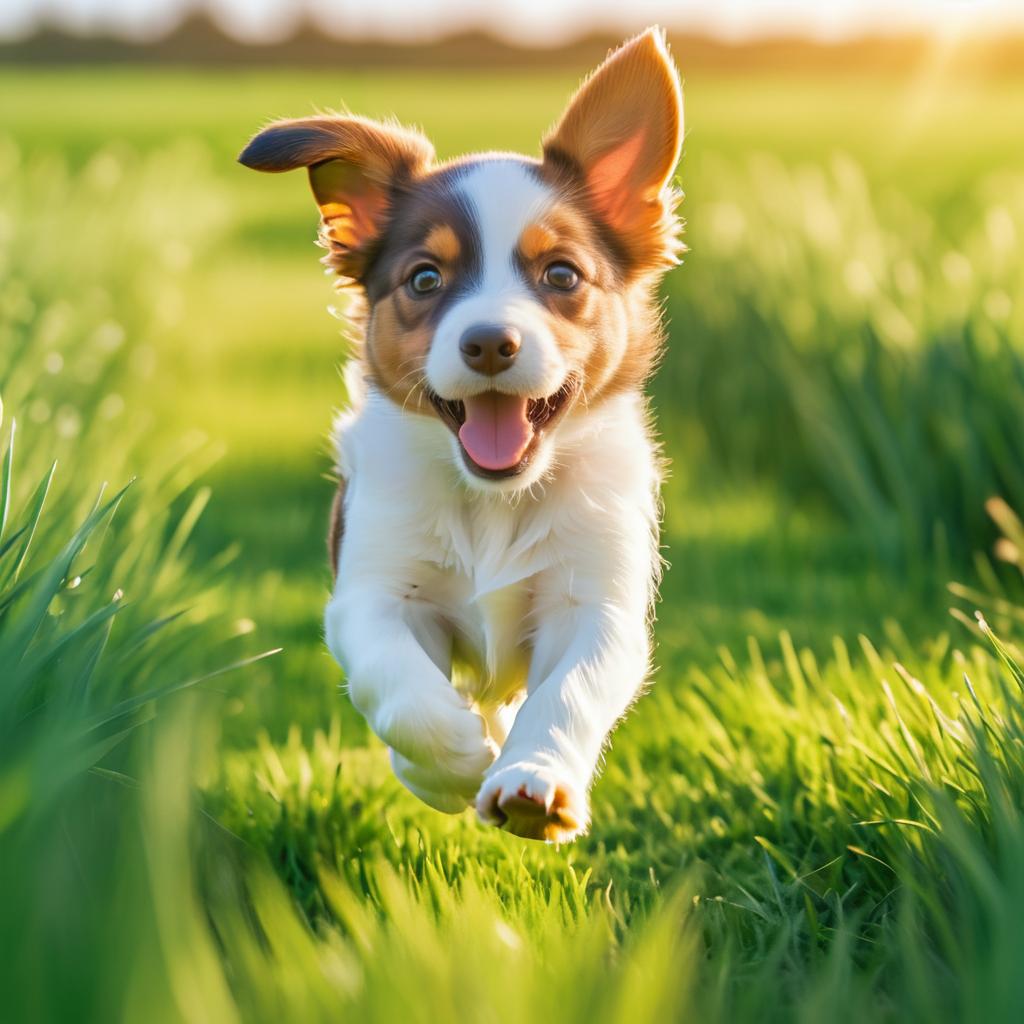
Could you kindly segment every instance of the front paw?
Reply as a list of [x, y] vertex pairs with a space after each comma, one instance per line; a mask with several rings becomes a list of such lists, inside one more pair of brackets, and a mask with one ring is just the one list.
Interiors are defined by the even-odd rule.
[[479, 784], [479, 774], [474, 785], [471, 780], [466, 780], [467, 784], [457, 782], [454, 786], [450, 777], [439, 777], [437, 772], [411, 762], [392, 748], [389, 752], [393, 772], [406, 789], [420, 800], [436, 810], [449, 814], [459, 814], [472, 804], [473, 797]]
[[568, 842], [584, 833], [589, 823], [589, 809], [584, 789], [569, 781], [568, 773], [524, 762], [517, 762], [494, 772], [484, 782], [477, 796], [476, 809], [481, 820], [524, 838], [554, 842]]
[[[483, 720], [453, 693], [449, 700], [419, 703], [395, 703], [380, 709], [371, 724], [377, 734], [393, 751], [393, 763], [401, 780], [419, 796], [418, 790], [457, 794], [469, 801], [477, 790], [484, 773], [495, 760], [497, 749], [487, 735]], [[435, 801], [425, 800], [435, 806]]]

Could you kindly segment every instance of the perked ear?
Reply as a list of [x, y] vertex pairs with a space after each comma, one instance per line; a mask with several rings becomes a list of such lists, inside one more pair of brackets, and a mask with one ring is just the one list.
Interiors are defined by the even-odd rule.
[[670, 183], [679, 158], [683, 132], [683, 106], [678, 74], [661, 30], [652, 27], [614, 51], [583, 83], [558, 124], [544, 141], [545, 162], [569, 165], [582, 180], [594, 213], [620, 237], [631, 259], [641, 269], [657, 269], [677, 263], [682, 246], [676, 239], [678, 225], [673, 212], [679, 197]]
[[308, 166], [310, 183], [322, 217], [320, 238], [329, 251], [328, 263], [342, 276], [358, 280], [364, 268], [368, 249], [385, 229], [392, 191], [422, 172], [434, 159], [434, 150], [428, 140], [417, 132], [355, 116], [339, 116], [277, 121], [256, 135], [239, 156], [239, 163], [260, 171], [280, 172]]

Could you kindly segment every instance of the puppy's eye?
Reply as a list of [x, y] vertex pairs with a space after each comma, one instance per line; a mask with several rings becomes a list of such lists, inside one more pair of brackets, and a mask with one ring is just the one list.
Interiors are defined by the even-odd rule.
[[549, 265], [544, 272], [543, 279], [544, 283], [556, 289], [564, 291], [570, 291], [575, 288], [579, 281], [579, 274], [575, 268], [566, 262], [556, 262]]
[[409, 279], [409, 286], [412, 292], [417, 295], [427, 295], [441, 288], [443, 281], [439, 270], [431, 264], [423, 264], [415, 269]]

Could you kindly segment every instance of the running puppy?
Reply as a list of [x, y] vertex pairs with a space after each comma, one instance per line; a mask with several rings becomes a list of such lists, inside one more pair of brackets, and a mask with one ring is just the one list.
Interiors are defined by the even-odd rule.
[[652, 28], [620, 47], [586, 80], [543, 145], [542, 159], [492, 152], [439, 163], [427, 138], [414, 131], [349, 115], [277, 121], [254, 137], [239, 158], [246, 166], [273, 173], [306, 166], [320, 213], [324, 261], [357, 296], [350, 311], [363, 331], [359, 357], [348, 368], [350, 407], [337, 420], [336, 441], [341, 483], [330, 526], [334, 591], [326, 610], [326, 643], [346, 672], [351, 700], [390, 749], [394, 772], [411, 792], [438, 810], [455, 813], [474, 803], [481, 819], [527, 838], [568, 841], [589, 826], [588, 792], [608, 736], [644, 684], [650, 653], [649, 621], [658, 578], [659, 459], [642, 390], [664, 345], [655, 285], [681, 254], [672, 181], [682, 141], [682, 91], [662, 33]]

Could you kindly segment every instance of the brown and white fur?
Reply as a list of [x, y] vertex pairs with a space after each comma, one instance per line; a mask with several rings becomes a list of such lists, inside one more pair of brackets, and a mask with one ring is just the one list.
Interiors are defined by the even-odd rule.
[[543, 145], [541, 160], [500, 152], [437, 163], [430, 143], [417, 132], [352, 116], [325, 116], [273, 123], [254, 138], [239, 159], [265, 172], [308, 166], [329, 265], [356, 294], [361, 356], [348, 367], [350, 406], [336, 422], [340, 488], [331, 528], [334, 589], [326, 610], [326, 643], [346, 672], [351, 700], [390, 750], [394, 771], [407, 788], [434, 808], [454, 813], [474, 803], [481, 819], [532, 839], [569, 840], [589, 826], [588, 791], [610, 732], [637, 695], [649, 670], [649, 620], [658, 578], [659, 462], [642, 389], [664, 344], [654, 287], [680, 253], [672, 178], [683, 137], [680, 83], [660, 30], [648, 30], [616, 51], [586, 80]]

